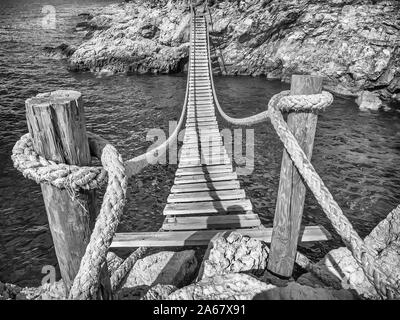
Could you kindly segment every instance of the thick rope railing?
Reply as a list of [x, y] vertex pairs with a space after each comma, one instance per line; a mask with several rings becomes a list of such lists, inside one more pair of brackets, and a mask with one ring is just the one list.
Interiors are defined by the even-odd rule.
[[383, 272], [375, 262], [378, 252], [372, 248], [366, 245], [354, 229], [329, 191], [301, 148], [284, 120], [279, 108], [286, 110], [287, 106], [284, 97], [287, 92], [284, 92], [272, 97], [268, 106], [269, 116], [274, 127], [281, 141], [282, 141], [294, 164], [312, 192], [325, 213], [331, 222], [335, 230], [341, 237], [346, 246], [352, 253], [354, 258], [364, 271], [368, 279], [376, 288], [381, 295], [386, 298], [400, 298], [400, 282], [391, 275]]

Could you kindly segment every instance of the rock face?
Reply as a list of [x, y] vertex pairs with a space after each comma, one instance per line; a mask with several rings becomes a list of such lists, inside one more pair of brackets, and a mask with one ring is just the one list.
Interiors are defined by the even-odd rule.
[[262, 282], [249, 275], [238, 273], [231, 273], [229, 274], [217, 275], [213, 277], [206, 278], [196, 283], [173, 292], [168, 298], [170, 300], [220, 300], [226, 299], [243, 300], [250, 300], [263, 291], [275, 288], [275, 286]]
[[182, 0], [175, 3], [164, 1], [155, 2], [151, 1], [136, 1], [129, 3], [109, 6], [99, 11], [89, 22], [80, 24], [80, 28], [86, 27], [92, 37], [81, 45], [72, 56], [70, 60], [70, 69], [75, 70], [83, 70], [100, 71], [104, 68], [113, 72], [164, 73], [181, 72], [188, 56], [189, 26], [190, 15]]
[[358, 98], [357, 97], [356, 102], [359, 106], [361, 110], [380, 110], [378, 109], [382, 107], [382, 102], [378, 96], [378, 95], [368, 91], [362, 91]]
[[194, 273], [197, 269], [198, 264], [196, 259], [194, 250], [179, 251], [181, 252], [163, 251], [147, 256], [142, 259], [138, 260], [131, 270], [127, 277], [125, 282], [122, 287], [125, 288], [133, 288], [141, 286], [148, 287], [160, 284], [174, 285], [178, 287], [186, 284], [194, 277]]
[[199, 272], [198, 279], [202, 279], [206, 277], [211, 277], [220, 274], [244, 272], [250, 272], [260, 276], [266, 267], [266, 264], [268, 256], [268, 248], [265, 243], [240, 234], [236, 232], [233, 232], [228, 235], [222, 234], [213, 238], [209, 245]]
[[[210, 1], [213, 24], [211, 31], [212, 49], [217, 49], [222, 72], [231, 75], [265, 75], [269, 78], [288, 79], [293, 73], [321, 75], [325, 77], [327, 87], [342, 94], [358, 96], [359, 91], [374, 91], [382, 100], [400, 104], [400, 3], [396, 0], [379, 1], [375, 0], [290, 0], [286, 1], [270, 0], [241, 0], [237, 1]], [[72, 69], [100, 71], [104, 67], [115, 72], [131, 71], [135, 72], [166, 73], [181, 71], [188, 59], [189, 24], [190, 16], [186, 1], [180, 0], [160, 1], [138, 0], [123, 4], [109, 6], [95, 13], [93, 18], [86, 23], [92, 37], [81, 45], [70, 59]]]
[[[316, 287], [320, 287], [321, 280], [325, 287], [326, 285], [335, 288], [353, 289], [360, 297], [368, 299], [380, 299], [380, 298], [373, 285], [367, 279], [361, 267], [357, 264], [350, 251], [346, 248], [342, 247], [331, 251], [317, 264], [321, 266], [323, 271], [320, 279], [308, 274], [303, 276], [298, 279], [298, 283], [307, 284]], [[308, 280], [304, 280], [305, 277]]]

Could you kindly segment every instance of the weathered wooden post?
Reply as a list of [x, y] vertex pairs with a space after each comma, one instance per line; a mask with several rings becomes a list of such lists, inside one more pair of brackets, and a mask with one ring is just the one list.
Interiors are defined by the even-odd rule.
[[[56, 162], [82, 166], [90, 165], [91, 159], [85, 124], [84, 109], [80, 92], [67, 90], [61, 90], [42, 94], [26, 100], [26, 114], [29, 131], [33, 139], [34, 148], [37, 153], [45, 158]], [[85, 252], [96, 217], [95, 190], [77, 192], [72, 198], [70, 191], [52, 186], [48, 183], [41, 183], [41, 188], [56, 253], [62, 278], [68, 292], [79, 269], [81, 260]]]
[[[306, 192], [306, 188], [296, 168], [292, 162], [288, 153], [284, 149], [281, 167], [279, 188], [273, 226], [273, 231], [271, 243], [271, 247], [268, 264], [268, 270], [277, 275], [283, 277], [290, 277], [292, 274], [297, 248], [305, 197]], [[300, 146], [304, 151], [308, 158], [311, 159], [316, 128], [318, 115], [314, 112], [301, 111], [297, 112], [289, 112], [287, 120], [288, 126], [298, 141]], [[317, 76], [297, 75], [292, 76], [290, 93], [293, 95], [304, 95], [321, 93], [322, 89], [322, 78]]]

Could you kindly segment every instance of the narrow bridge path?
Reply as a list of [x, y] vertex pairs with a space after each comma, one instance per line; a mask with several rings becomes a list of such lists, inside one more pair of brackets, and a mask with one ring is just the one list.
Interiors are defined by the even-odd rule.
[[[262, 225], [258, 215], [253, 213], [252, 204], [241, 187], [236, 173], [233, 169], [230, 156], [227, 152], [217, 123], [215, 111], [215, 101], [211, 71], [208, 28], [205, 16], [201, 15], [194, 15], [191, 22], [190, 47], [190, 53], [187, 90], [184, 108], [186, 112], [186, 127], [175, 179], [163, 213], [165, 217], [161, 232], [140, 232], [116, 233], [111, 247], [169, 246], [207, 245], [212, 237], [222, 231], [231, 231], [235, 230], [243, 234], [270, 242], [272, 234], [272, 228], [266, 228]], [[310, 226], [303, 229], [301, 241], [315, 241], [326, 240], [330, 236], [321, 226]]]

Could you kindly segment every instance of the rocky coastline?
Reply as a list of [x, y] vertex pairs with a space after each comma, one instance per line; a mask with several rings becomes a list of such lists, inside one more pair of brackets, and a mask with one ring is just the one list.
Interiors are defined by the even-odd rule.
[[[361, 299], [378, 300], [383, 299], [348, 249], [343, 247], [332, 250], [311, 268], [303, 265], [307, 270], [296, 264], [292, 278], [286, 279], [278, 278], [267, 270], [269, 254], [269, 247], [267, 243], [238, 233], [225, 231], [218, 234], [211, 240], [205, 252], [196, 248], [179, 248], [175, 250], [163, 248], [151, 250], [133, 265], [114, 294], [114, 299], [127, 300], [158, 300], [162, 299], [175, 300], [233, 299], [294, 300], [348, 300]], [[400, 228], [400, 205], [385, 217], [364, 240], [365, 245], [377, 252], [374, 263], [381, 266], [382, 271], [391, 275], [399, 284], [400, 274], [400, 240], [398, 236]], [[47, 283], [35, 288], [24, 288], [11, 284], [0, 283], [0, 300], [61, 300], [67, 298], [66, 290], [61, 280], [53, 283]], [[106, 257], [110, 278], [124, 260], [113, 252], [108, 252]]]
[[[198, 253], [194, 250], [169, 251], [155, 250], [136, 262], [115, 294], [115, 299], [124, 300], [173, 300], [236, 299], [249, 300], [253, 299], [272, 300], [334, 300], [381, 299], [373, 285], [369, 282], [349, 251], [345, 248], [340, 248], [333, 250], [323, 259], [318, 264], [323, 271], [317, 276], [309, 272], [300, 272], [293, 278], [282, 280], [265, 270], [267, 264], [269, 251], [267, 243], [233, 232], [228, 234], [222, 233], [211, 241], [203, 257], [199, 258]], [[11, 284], [0, 283], [0, 300], [66, 300], [66, 290], [61, 280], [51, 284], [47, 283], [35, 288], [24, 288]], [[124, 260], [112, 252], [108, 252], [107, 259], [110, 276]]]
[[[378, 1], [374, 0], [290, 0], [286, 1], [266, 0], [226, 1], [210, 1], [210, 10], [213, 23], [210, 29], [213, 70], [214, 74], [258, 76], [289, 81], [291, 74], [312, 74], [324, 76], [325, 89], [338, 94], [355, 97], [361, 109], [400, 108], [400, 3], [395, 0]], [[187, 67], [188, 57], [190, 12], [185, 0], [136, 0], [105, 7], [89, 13], [80, 14], [83, 20], [75, 29], [86, 34], [83, 41], [76, 49], [64, 44], [54, 49], [56, 54], [68, 59], [70, 71], [90, 71], [102, 74], [127, 73], [146, 73], [165, 74], [183, 72]], [[49, 56], [52, 51], [47, 49]]]

